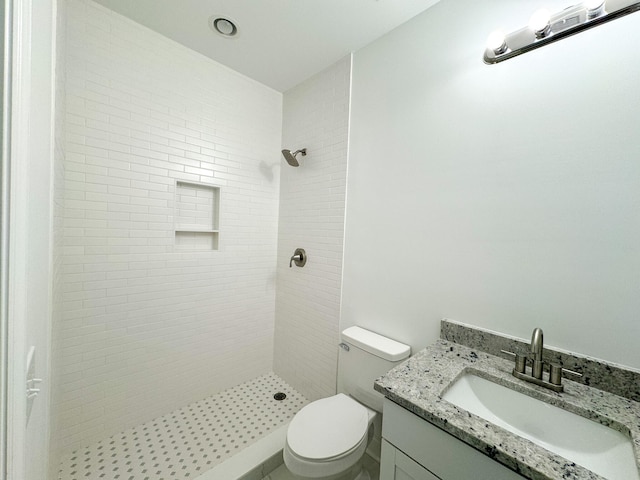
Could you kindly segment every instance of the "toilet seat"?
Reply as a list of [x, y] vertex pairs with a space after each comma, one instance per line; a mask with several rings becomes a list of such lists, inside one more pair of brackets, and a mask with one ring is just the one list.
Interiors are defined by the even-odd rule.
[[310, 461], [323, 462], [342, 457], [350, 453], [366, 440], [370, 415], [368, 409], [348, 396], [341, 393], [334, 396], [315, 401], [301, 409], [294, 417], [289, 426], [287, 434], [287, 443], [292, 452], [296, 457]]
[[375, 450], [379, 449], [381, 422], [377, 412], [382, 412], [383, 395], [374, 391], [373, 382], [410, 355], [410, 347], [357, 326], [344, 329], [341, 335], [342, 344], [339, 350], [337, 384], [339, 394], [312, 402], [297, 413], [290, 422], [283, 451], [283, 458], [287, 468], [297, 478], [324, 480], [361, 480], [369, 476], [363, 466], [363, 457], [370, 444]]

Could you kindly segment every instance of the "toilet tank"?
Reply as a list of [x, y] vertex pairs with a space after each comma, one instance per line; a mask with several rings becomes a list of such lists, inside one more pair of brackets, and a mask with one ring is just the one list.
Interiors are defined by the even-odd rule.
[[374, 381], [410, 356], [410, 346], [401, 343], [357, 326], [353, 326], [344, 330], [341, 335], [342, 344], [339, 350], [338, 369], [338, 392], [348, 394], [367, 406], [378, 412], [382, 412], [383, 395], [374, 390]]

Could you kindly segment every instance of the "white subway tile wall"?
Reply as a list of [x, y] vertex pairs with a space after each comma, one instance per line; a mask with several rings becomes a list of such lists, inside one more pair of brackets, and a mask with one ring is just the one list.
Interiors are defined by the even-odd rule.
[[176, 189], [175, 221], [176, 225], [176, 229], [180, 228], [209, 230], [218, 229], [218, 222], [219, 188], [207, 185], [200, 185], [181, 182], [177, 182]]
[[219, 208], [220, 188], [212, 186], [195, 184], [177, 181], [175, 199], [174, 217], [175, 229], [175, 245], [177, 249], [204, 250], [217, 250], [219, 246]]
[[[55, 304], [54, 361], [57, 374], [54, 395], [56, 419], [51, 439], [58, 456], [272, 370], [282, 101], [282, 95], [88, 0], [66, 1], [66, 56], [58, 64], [63, 92], [59, 94], [66, 121], [58, 130], [66, 135], [63, 151], [56, 150], [56, 172], [64, 173], [64, 184], [56, 189], [64, 198], [64, 209], [57, 203], [57, 222], [63, 221], [63, 245], [56, 244], [55, 258], [61, 258], [61, 273], [55, 277], [62, 301]], [[220, 249], [195, 252], [175, 248], [174, 208], [177, 180], [220, 187]]]
[[[293, 150], [307, 147], [307, 156], [298, 155], [300, 167], [290, 167], [282, 160], [280, 204], [274, 370], [311, 401], [336, 393], [336, 380], [344, 226], [351, 60], [349, 56], [284, 94], [283, 147]], [[308, 258], [306, 266], [289, 268], [289, 260], [297, 247], [305, 248]]]

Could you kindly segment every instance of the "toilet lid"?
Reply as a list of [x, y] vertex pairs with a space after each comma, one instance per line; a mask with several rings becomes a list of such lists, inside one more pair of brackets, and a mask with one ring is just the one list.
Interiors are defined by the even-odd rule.
[[292, 451], [297, 455], [304, 458], [318, 460], [331, 458], [343, 454], [356, 446], [366, 434], [368, 426], [368, 414], [366, 408], [351, 398], [343, 394], [338, 394], [334, 396], [315, 401], [301, 409], [294, 417], [288, 428], [287, 437], [287, 442]]

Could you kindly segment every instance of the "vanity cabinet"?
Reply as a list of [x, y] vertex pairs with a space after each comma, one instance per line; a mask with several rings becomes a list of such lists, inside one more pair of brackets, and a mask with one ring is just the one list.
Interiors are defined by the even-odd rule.
[[380, 466], [380, 480], [521, 480], [526, 478], [509, 469], [449, 434], [389, 400], [384, 400], [382, 435], [383, 439]]
[[382, 444], [380, 467], [380, 480], [441, 480], [428, 470], [388, 442], [383, 439]]

